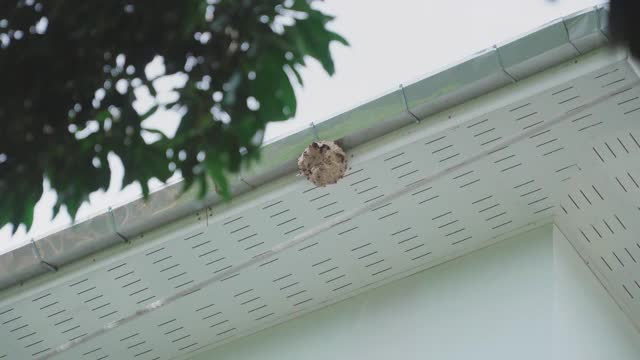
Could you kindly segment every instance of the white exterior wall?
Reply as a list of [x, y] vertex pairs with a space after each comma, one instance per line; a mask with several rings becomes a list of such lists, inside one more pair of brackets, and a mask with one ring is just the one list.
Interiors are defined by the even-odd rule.
[[227, 360], [372, 359], [434, 359], [443, 360], [466, 359], [597, 359], [636, 360], [640, 358], [640, 336], [602, 288], [558, 231], [554, 240], [551, 226], [546, 226], [347, 300], [196, 356], [197, 360], [223, 359]]
[[585, 265], [560, 231], [554, 227], [555, 292], [553, 352], [556, 359], [602, 360], [600, 359], [633, 360], [640, 359], [640, 335], [603, 287]]

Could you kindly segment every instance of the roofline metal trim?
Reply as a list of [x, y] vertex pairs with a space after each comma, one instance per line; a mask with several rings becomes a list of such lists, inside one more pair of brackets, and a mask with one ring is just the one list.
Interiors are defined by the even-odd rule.
[[[535, 68], [525, 75], [529, 76], [567, 61], [567, 54], [555, 50], [566, 45], [579, 51], [571, 59], [585, 52], [602, 48], [608, 41], [606, 31], [600, 20], [608, 11], [607, 6], [599, 5], [554, 21], [508, 43], [491, 47], [466, 60], [394, 90], [320, 123], [312, 123], [305, 129], [262, 147], [263, 162], [231, 178], [231, 194], [235, 197], [296, 171], [296, 158], [309, 143], [319, 137], [339, 141], [348, 150], [431, 115], [468, 101], [478, 96], [523, 79], [514, 77], [504, 65], [500, 50], [507, 47], [528, 49], [532, 55], [508, 66], [512, 68], [536, 57], [545, 57], [544, 68]], [[138, 199], [49, 235], [0, 255], [0, 291], [49, 271], [42, 266], [43, 262], [57, 268], [133, 238], [160, 225], [177, 220], [221, 203], [221, 198], [216, 194], [209, 194], [203, 199], [198, 199], [195, 190], [181, 195], [182, 182], [177, 182], [151, 194], [147, 200]], [[561, 21], [566, 30], [562, 38], [548, 37], [548, 30]], [[581, 51], [573, 40], [601, 36], [603, 40], [589, 41]], [[39, 246], [40, 256], [36, 256], [30, 248], [37, 243], [48, 246]], [[546, 41], [532, 43], [532, 36], [542, 37]], [[593, 24], [586, 20], [594, 17], [597, 21]]]

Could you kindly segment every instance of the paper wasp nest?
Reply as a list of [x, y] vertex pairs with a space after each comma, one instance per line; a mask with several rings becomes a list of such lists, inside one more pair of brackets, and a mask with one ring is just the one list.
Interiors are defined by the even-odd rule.
[[301, 175], [303, 175], [315, 185], [323, 187], [329, 184], [334, 184], [345, 175], [347, 168], [347, 157], [344, 151], [334, 141], [318, 141], [310, 144], [298, 159], [298, 165]]

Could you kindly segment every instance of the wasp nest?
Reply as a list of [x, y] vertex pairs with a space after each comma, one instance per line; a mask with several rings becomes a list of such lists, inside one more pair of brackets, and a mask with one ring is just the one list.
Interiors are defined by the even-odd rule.
[[334, 184], [345, 175], [347, 167], [347, 158], [345, 153], [334, 141], [318, 141], [310, 144], [298, 159], [298, 165], [301, 175], [303, 175], [315, 185], [323, 187], [329, 184]]

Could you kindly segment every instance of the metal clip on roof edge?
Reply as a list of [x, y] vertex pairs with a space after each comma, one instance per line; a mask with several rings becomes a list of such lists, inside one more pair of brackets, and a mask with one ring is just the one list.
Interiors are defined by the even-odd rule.
[[59, 267], [55, 265], [48, 262], [43, 259], [35, 241], [33, 239], [29, 239], [32, 246], [33, 255], [37, 258], [40, 264], [45, 268], [50, 271], [57, 271]]
[[518, 82], [518, 79], [517, 79], [511, 74], [507, 71], [505, 67], [499, 50], [497, 45], [493, 45], [493, 48], [496, 53], [497, 58], [498, 62], [499, 65], [502, 70], [512, 81], [514, 83]]
[[124, 243], [129, 244], [130, 242], [130, 240], [125, 236], [119, 232], [116, 225], [115, 218], [113, 214], [113, 210], [112, 207], [109, 207], [108, 210], [109, 215], [111, 219], [111, 223], [114, 231], [116, 235], [122, 239]]
[[601, 18], [599, 12], [600, 10], [609, 12], [609, 8], [608, 4], [600, 4], [595, 6], [594, 7], [594, 11], [596, 12], [597, 26], [597, 30], [609, 41], [611, 40], [606, 32], [603, 31], [602, 27]]
[[583, 54], [574, 43], [571, 38], [566, 21], [566, 18], [562, 18], [561, 22], [562, 22], [567, 38], [568, 41], [574, 49], [577, 52], [578, 56], [583, 55]]
[[417, 115], [410, 110], [404, 89], [404, 87], [401, 83], [399, 86], [402, 96], [403, 102], [405, 109], [406, 112], [413, 117], [416, 121], [416, 123], [419, 123], [421, 120]]
[[314, 122], [311, 122], [310, 125], [312, 131], [316, 141], [321, 141], [320, 137], [319, 136], [318, 131], [316, 127]]

